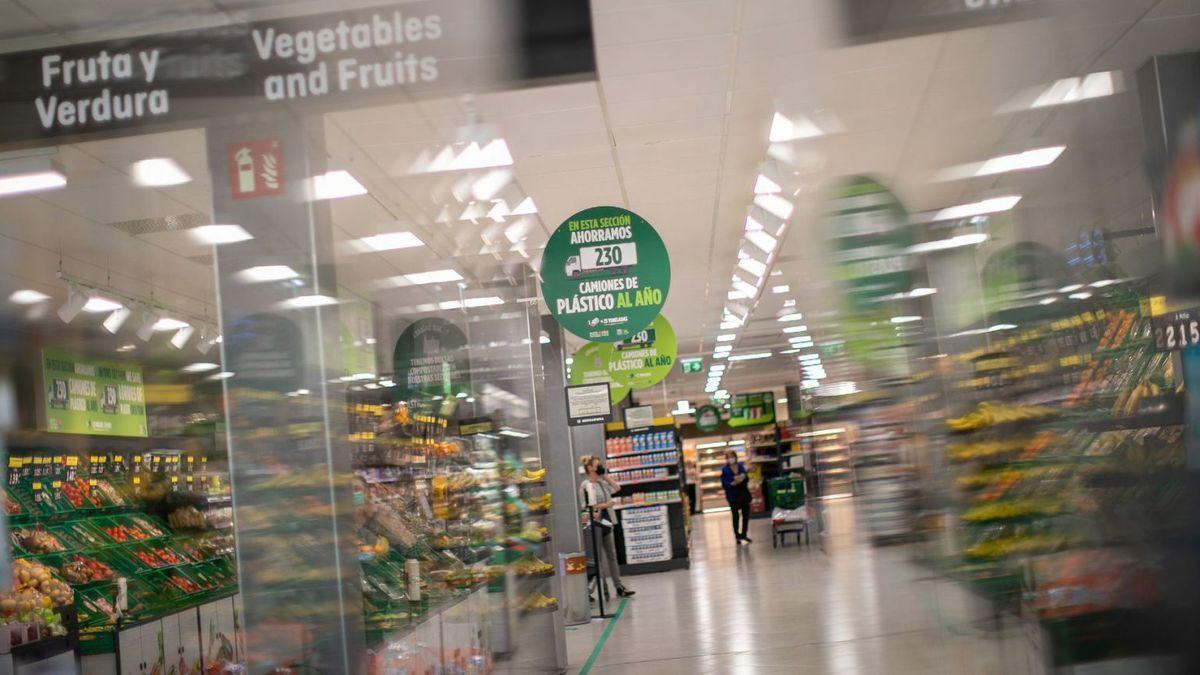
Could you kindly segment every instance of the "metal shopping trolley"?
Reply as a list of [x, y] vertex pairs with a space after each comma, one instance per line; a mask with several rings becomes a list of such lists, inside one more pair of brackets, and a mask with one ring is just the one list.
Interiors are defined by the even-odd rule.
[[809, 521], [805, 499], [804, 479], [796, 477], [781, 477], [768, 480], [767, 484], [771, 502], [774, 506], [772, 514], [772, 538], [773, 548], [785, 542], [787, 533], [795, 533], [798, 544], [802, 534], [806, 545], [810, 542], [808, 525]]

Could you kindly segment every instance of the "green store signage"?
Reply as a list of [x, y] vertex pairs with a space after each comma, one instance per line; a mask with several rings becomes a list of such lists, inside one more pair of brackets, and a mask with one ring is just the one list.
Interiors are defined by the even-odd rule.
[[43, 350], [42, 366], [45, 401], [46, 431], [111, 436], [148, 437], [148, 432], [142, 371], [140, 366], [88, 358], [52, 350]]
[[772, 392], [737, 394], [731, 399], [731, 410], [730, 418], [728, 423], [730, 427], [739, 427], [772, 424], [776, 421], [774, 396]]
[[721, 415], [720, 411], [716, 406], [710, 405], [702, 405], [697, 408], [694, 414], [695, 424], [697, 429], [702, 432], [712, 432], [717, 430], [721, 424]]
[[648, 327], [636, 333], [628, 339], [615, 344], [610, 352], [608, 366], [608, 370], [614, 382], [636, 389], [647, 388], [663, 380], [671, 371], [675, 362], [677, 351], [677, 343], [675, 333], [669, 322], [660, 314]]
[[662, 239], [648, 222], [636, 214], [620, 207], [602, 206], [584, 210], [570, 217], [558, 227], [547, 242], [540, 271], [542, 295], [552, 315], [566, 330], [589, 341], [611, 343], [626, 340], [646, 327], [658, 316], [666, 299], [670, 284], [670, 266], [669, 257]]
[[467, 379], [470, 368], [466, 338], [461, 329], [449, 321], [438, 318], [420, 319], [409, 325], [400, 335], [394, 349], [394, 370], [396, 384], [403, 396], [416, 395], [442, 396], [448, 399], [466, 390]]
[[892, 192], [875, 180], [862, 176], [854, 176], [844, 180], [835, 195], [830, 218], [830, 236], [834, 244], [838, 275], [852, 310], [868, 310], [886, 297], [911, 290], [912, 255], [907, 252], [914, 242], [913, 230], [906, 210]]
[[567, 384], [574, 385], [608, 383], [610, 387], [610, 399], [614, 404], [625, 398], [632, 388], [614, 380], [608, 368], [613, 348], [612, 344], [591, 342], [586, 344], [574, 353]]

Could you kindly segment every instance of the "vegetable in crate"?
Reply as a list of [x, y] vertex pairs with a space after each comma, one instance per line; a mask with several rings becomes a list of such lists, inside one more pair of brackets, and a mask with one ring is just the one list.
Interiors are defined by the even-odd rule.
[[39, 528], [18, 528], [12, 531], [13, 540], [26, 551], [37, 554], [60, 552], [65, 550], [63, 544], [53, 535], [46, 531]]
[[189, 505], [175, 510], [168, 515], [168, 522], [171, 527], [178, 530], [183, 530], [187, 529], [200, 530], [207, 528], [207, 522], [204, 514], [194, 507]]

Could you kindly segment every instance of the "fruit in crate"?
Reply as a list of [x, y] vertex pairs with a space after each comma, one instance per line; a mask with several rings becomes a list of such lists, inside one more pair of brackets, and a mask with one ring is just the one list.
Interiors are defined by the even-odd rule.
[[61, 487], [61, 491], [74, 508], [97, 508], [101, 507], [102, 503], [97, 495], [93, 494], [93, 490], [89, 484], [81, 478], [77, 478], [71, 481], [64, 482]]
[[537, 576], [551, 573], [554, 569], [552, 565], [541, 560], [535, 556], [524, 556], [513, 563], [513, 570], [519, 576]]
[[552, 495], [547, 493], [536, 497], [531, 497], [525, 500], [525, 502], [529, 509], [536, 511], [542, 511], [549, 510], [552, 505]]
[[946, 424], [954, 432], [967, 432], [987, 428], [995, 425], [1013, 422], [1033, 421], [1043, 419], [1055, 414], [1055, 409], [1044, 406], [1021, 405], [1015, 406], [985, 402], [981, 402], [975, 410], [961, 417], [946, 419]]
[[136, 529], [123, 524], [113, 526], [107, 526], [102, 528], [105, 533], [114, 541], [120, 543], [140, 540], [148, 538], [148, 535]]
[[59, 552], [65, 550], [65, 546], [53, 535], [46, 531], [39, 528], [18, 528], [12, 531], [13, 540], [27, 552], [37, 554]]
[[152, 547], [151, 549], [154, 554], [165, 563], [168, 565], [177, 565], [188, 561], [183, 557], [164, 547]]
[[193, 506], [189, 505], [175, 510], [168, 515], [168, 522], [172, 528], [179, 530], [189, 529], [198, 530], [207, 528], [207, 521], [204, 514]]
[[75, 584], [89, 583], [95, 581], [107, 580], [113, 578], [113, 571], [109, 566], [94, 559], [76, 554], [68, 561], [64, 562], [60, 570], [60, 574], [68, 583]]
[[9, 494], [5, 493], [0, 497], [4, 502], [5, 512], [9, 515], [17, 515], [21, 513], [22, 509], [19, 503], [14, 500]]
[[12, 566], [14, 594], [19, 602], [23, 599], [35, 602], [40, 600], [45, 607], [66, 605], [72, 601], [73, 595], [69, 586], [60, 580], [55, 578], [48, 567], [39, 563], [24, 559], [16, 559]]
[[543, 480], [546, 474], [546, 469], [542, 468], [532, 471], [525, 467], [520, 474], [519, 481], [525, 483], [531, 483]]
[[519, 535], [522, 538], [531, 541], [541, 541], [549, 536], [549, 532], [548, 528], [531, 522], [522, 529]]
[[539, 592], [537, 592], [522, 600], [520, 604], [520, 609], [527, 612], [552, 609], [557, 608], [558, 602], [556, 598], [545, 595]]

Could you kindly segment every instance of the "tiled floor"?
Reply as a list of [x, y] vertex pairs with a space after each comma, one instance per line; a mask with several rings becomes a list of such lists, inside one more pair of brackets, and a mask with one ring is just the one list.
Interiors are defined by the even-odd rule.
[[[810, 547], [771, 548], [769, 520], [751, 522], [752, 546], [735, 547], [726, 514], [718, 513], [695, 518], [692, 569], [629, 578], [636, 592], [589, 672], [595, 675], [626, 673], [665, 675], [677, 673], [835, 673], [839, 675], [890, 673], [1027, 673], [1026, 657], [1019, 631], [1008, 629], [1003, 643], [989, 630], [988, 611], [952, 586], [931, 580], [928, 573], [910, 562], [911, 550], [904, 546], [876, 548], [855, 538], [852, 501], [835, 504], [829, 522], [839, 535], [828, 540], [824, 552], [815, 536]], [[605, 626], [600, 620], [567, 632], [572, 674], [580, 670]]]

